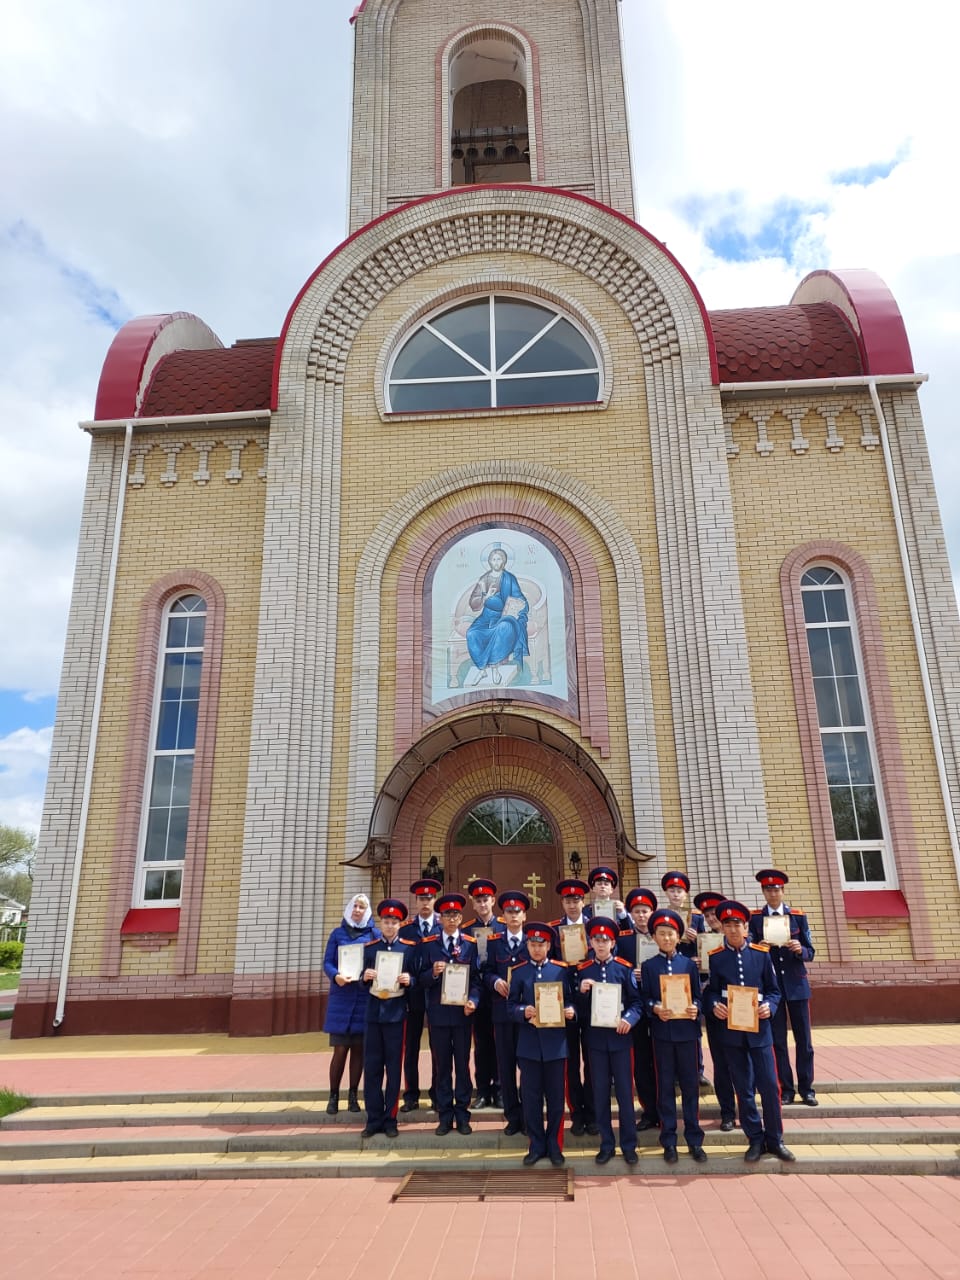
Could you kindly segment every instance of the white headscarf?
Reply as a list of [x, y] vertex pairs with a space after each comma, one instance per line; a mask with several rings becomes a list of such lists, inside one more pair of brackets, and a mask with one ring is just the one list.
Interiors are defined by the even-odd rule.
[[[344, 907], [343, 920], [345, 925], [352, 929], [363, 929], [368, 926], [372, 918], [372, 913], [368, 896], [362, 892], [353, 896]], [[365, 907], [364, 915], [358, 925], [353, 919], [352, 914], [354, 906], [361, 901]]]

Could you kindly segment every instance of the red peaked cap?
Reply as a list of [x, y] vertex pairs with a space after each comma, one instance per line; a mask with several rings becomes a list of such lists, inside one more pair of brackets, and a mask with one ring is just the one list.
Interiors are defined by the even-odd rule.
[[598, 917], [590, 920], [587, 924], [587, 933], [591, 938], [597, 935], [601, 935], [615, 941], [618, 931], [609, 919], [602, 917]]
[[524, 925], [524, 933], [527, 939], [537, 939], [549, 942], [552, 942], [554, 938], [553, 930], [548, 924], [541, 922], [529, 922]]
[[376, 912], [380, 918], [388, 917], [392, 917], [402, 921], [408, 917], [408, 910], [405, 904], [398, 899], [384, 899], [377, 905]]
[[789, 883], [789, 876], [783, 871], [776, 869], [764, 869], [756, 873], [755, 878], [762, 887], [777, 885], [781, 887]]
[[750, 923], [750, 909], [738, 901], [729, 899], [720, 903], [716, 909], [716, 914], [721, 923], [727, 920], [734, 919], [739, 920], [744, 923]]
[[683, 919], [679, 914], [668, 907], [658, 909], [651, 914], [647, 922], [648, 932], [653, 935], [658, 925], [668, 925], [676, 929], [681, 937], [685, 930]]
[[470, 882], [468, 890], [470, 896], [474, 898], [487, 895], [492, 896], [496, 896], [497, 892], [497, 885], [491, 879], [483, 878], [478, 878]]

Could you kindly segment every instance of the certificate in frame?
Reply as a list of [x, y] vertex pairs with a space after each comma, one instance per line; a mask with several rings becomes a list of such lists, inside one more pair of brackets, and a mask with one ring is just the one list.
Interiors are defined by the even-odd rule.
[[621, 985], [614, 983], [594, 982], [590, 989], [591, 1002], [590, 1026], [617, 1029], [622, 1016], [621, 1007]]
[[403, 966], [403, 956], [402, 952], [379, 951], [376, 956], [375, 965], [375, 976], [371, 989], [371, 994], [381, 999], [394, 998], [403, 994], [399, 981]]
[[571, 965], [578, 964], [588, 956], [588, 946], [585, 925], [578, 923], [559, 926], [560, 947], [562, 958], [566, 963]]
[[534, 982], [534, 997], [536, 1012], [536, 1024], [538, 1028], [561, 1027], [565, 1025], [565, 1020], [563, 998], [563, 984], [559, 982]]
[[759, 991], [757, 987], [741, 986], [730, 986], [727, 990], [727, 1025], [731, 1030], [749, 1032], [759, 1032]]
[[468, 964], [447, 963], [442, 976], [440, 1004], [444, 1005], [465, 1006], [469, 996], [469, 979], [470, 969]]
[[679, 974], [660, 974], [661, 1003], [672, 1018], [688, 1018], [687, 1010], [692, 1004], [690, 977], [687, 973]]

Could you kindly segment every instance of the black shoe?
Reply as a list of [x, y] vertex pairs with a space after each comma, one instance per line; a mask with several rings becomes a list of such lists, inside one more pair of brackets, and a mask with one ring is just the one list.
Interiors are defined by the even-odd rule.
[[458, 1132], [462, 1135], [469, 1135], [473, 1132], [472, 1127], [468, 1121], [462, 1120], [457, 1123], [456, 1127]]
[[571, 1130], [571, 1134], [576, 1137], [583, 1136], [587, 1131], [587, 1127], [582, 1118], [576, 1118], [572, 1121]]
[[614, 1153], [613, 1150], [600, 1150], [595, 1157], [595, 1163], [602, 1166], [607, 1164], [612, 1158]]
[[769, 1153], [775, 1156], [782, 1161], [787, 1162], [795, 1162], [796, 1156], [781, 1142], [777, 1144], [768, 1143], [766, 1149]]
[[404, 1100], [399, 1109], [400, 1112], [407, 1113], [418, 1110], [420, 1106], [419, 1099], [412, 1099], [410, 1100]]
[[398, 1138], [398, 1128], [396, 1124], [388, 1122], [384, 1127], [383, 1132], [388, 1139], [394, 1139]]
[[553, 1154], [549, 1156], [551, 1165], [555, 1167], [562, 1167], [565, 1163], [565, 1157], [561, 1154]]
[[355, 1088], [348, 1091], [348, 1100], [347, 1111], [354, 1113], [359, 1113], [361, 1110], [358, 1100], [358, 1092]]
[[736, 1126], [734, 1119], [722, 1119], [720, 1126], [720, 1130], [723, 1132], [732, 1132]]
[[534, 1165], [543, 1158], [543, 1155], [536, 1154], [531, 1152], [524, 1157], [522, 1163], [526, 1167], [530, 1167]]
[[643, 1132], [659, 1128], [659, 1121], [646, 1116], [641, 1116], [636, 1125], [638, 1132]]
[[663, 1158], [666, 1163], [672, 1165], [678, 1163], [678, 1155], [676, 1147], [665, 1147], [663, 1151]]
[[521, 1123], [511, 1122], [504, 1127], [502, 1133], [507, 1136], [514, 1136], [523, 1132], [523, 1127]]
[[702, 1146], [696, 1146], [694, 1147], [688, 1147], [688, 1152], [690, 1156], [696, 1163], [701, 1164], [707, 1161], [707, 1154]]
[[334, 1115], [338, 1113], [339, 1099], [339, 1091], [331, 1091], [326, 1108], [326, 1113], [329, 1115]]
[[594, 1122], [591, 1122], [586, 1125], [586, 1133], [591, 1136], [599, 1136], [600, 1130], [599, 1125]]
[[819, 1105], [818, 1099], [812, 1089], [810, 1092], [806, 1093], [801, 1096], [801, 1103], [810, 1107], [815, 1107]]
[[503, 1105], [503, 1101], [502, 1094], [499, 1088], [494, 1090], [491, 1101], [493, 1106], [497, 1109], [502, 1109]]
[[751, 1141], [747, 1151], [744, 1156], [745, 1162], [752, 1163], [758, 1162], [764, 1153], [764, 1144], [763, 1140], [758, 1138]]
[[630, 1166], [634, 1166], [638, 1164], [639, 1158], [635, 1150], [623, 1152], [623, 1158], [626, 1164]]
[[781, 1105], [789, 1105], [794, 1104], [796, 1100], [795, 1093], [791, 1092], [786, 1092], [781, 1094]]
[[383, 1131], [371, 1127], [368, 1125], [361, 1131], [360, 1138], [370, 1138]]
[[707, 1089], [712, 1088], [712, 1082], [702, 1073], [699, 1074], [699, 1087]]
[[437, 1136], [445, 1136], [451, 1132], [451, 1125], [447, 1123], [439, 1123], [434, 1131]]

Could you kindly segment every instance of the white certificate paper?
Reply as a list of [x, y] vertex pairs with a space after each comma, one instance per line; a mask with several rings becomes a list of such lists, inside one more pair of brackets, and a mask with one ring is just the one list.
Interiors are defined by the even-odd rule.
[[477, 944], [479, 961], [481, 965], [485, 964], [487, 959], [487, 948], [489, 938], [495, 935], [497, 931], [491, 927], [478, 927], [471, 930], [472, 936]]
[[785, 915], [763, 916], [763, 940], [772, 946], [784, 946], [788, 944], [791, 938], [790, 921], [789, 917]]
[[442, 975], [441, 1000], [441, 1005], [450, 1005], [465, 1006], [468, 999], [470, 966], [465, 964], [447, 963]]
[[727, 990], [727, 1006], [728, 1010], [727, 1025], [731, 1030], [750, 1032], [757, 1032], [759, 1028], [759, 991], [757, 987], [739, 986], [729, 986]]
[[591, 1009], [590, 1020], [593, 1027], [617, 1028], [621, 1019], [621, 986], [616, 983], [594, 982], [590, 990], [591, 1000]]
[[648, 935], [636, 933], [636, 962], [635, 966], [638, 970], [643, 962], [659, 954], [659, 946], [653, 938]]
[[570, 925], [560, 925], [559, 930], [561, 953], [563, 960], [568, 964], [577, 964], [586, 958], [588, 949], [585, 926], [581, 923]]
[[354, 943], [338, 945], [338, 975], [355, 980], [360, 980], [363, 969], [364, 943]]
[[536, 1014], [536, 1024], [538, 1028], [561, 1027], [565, 1025], [563, 1002], [563, 984], [559, 982], [535, 982], [534, 987], [534, 994]]
[[702, 973], [709, 973], [709, 953], [722, 945], [723, 940], [722, 935], [710, 931], [698, 934], [697, 942], [698, 964]]
[[382, 998], [389, 998], [404, 994], [398, 982], [403, 966], [403, 952], [393, 952], [381, 951], [377, 953], [375, 964], [375, 971], [376, 975], [371, 989], [372, 993]]

